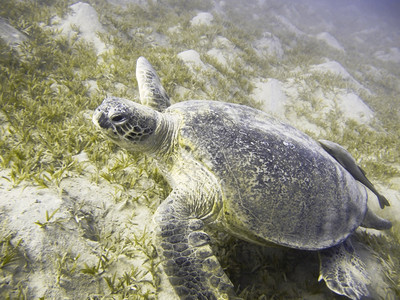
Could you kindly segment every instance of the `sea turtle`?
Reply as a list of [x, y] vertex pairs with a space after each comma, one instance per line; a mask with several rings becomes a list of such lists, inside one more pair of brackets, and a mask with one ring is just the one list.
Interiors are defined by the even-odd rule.
[[113, 141], [129, 151], [143, 152], [155, 159], [160, 170], [172, 188], [170, 195], [164, 200], [155, 213], [155, 244], [165, 271], [178, 296], [184, 299], [234, 299], [236, 295], [233, 285], [222, 269], [210, 247], [210, 237], [204, 230], [206, 224], [224, 230], [241, 239], [261, 245], [275, 245], [319, 252], [320, 262], [320, 279], [324, 279], [328, 287], [335, 292], [356, 300], [369, 294], [368, 288], [369, 278], [363, 263], [352, 246], [349, 236], [361, 225], [385, 230], [391, 227], [391, 223], [373, 214], [367, 207], [367, 194], [365, 188], [317, 142], [298, 130], [269, 116], [263, 112], [246, 106], [215, 101], [193, 100], [170, 105], [170, 101], [154, 69], [145, 58], [140, 57], [137, 62], [137, 75], [141, 104], [117, 97], [107, 97], [94, 113], [93, 122]]

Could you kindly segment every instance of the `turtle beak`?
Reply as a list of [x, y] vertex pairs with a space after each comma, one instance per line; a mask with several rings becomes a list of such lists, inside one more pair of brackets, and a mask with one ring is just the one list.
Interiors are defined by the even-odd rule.
[[96, 109], [93, 115], [93, 116], [92, 120], [96, 127], [100, 128], [101, 129], [108, 129], [112, 127], [111, 121], [110, 120], [106, 114], [99, 109]]

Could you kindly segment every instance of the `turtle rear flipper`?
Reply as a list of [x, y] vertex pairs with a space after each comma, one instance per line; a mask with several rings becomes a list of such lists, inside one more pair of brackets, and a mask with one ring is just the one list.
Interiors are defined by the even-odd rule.
[[363, 262], [357, 254], [349, 239], [347, 239], [342, 243], [333, 247], [319, 251], [320, 265], [320, 274], [319, 281], [323, 279], [331, 290], [338, 294], [346, 296], [351, 299], [364, 299], [369, 297], [369, 292], [367, 287], [370, 283], [370, 279]]
[[156, 246], [162, 262], [164, 270], [180, 299], [238, 299], [235, 294], [233, 285], [221, 267], [217, 259], [213, 254], [210, 245], [210, 238], [206, 233], [202, 231], [204, 224], [202, 220], [193, 216], [190, 212], [175, 201], [169, 196], [161, 205], [157, 210], [154, 220], [157, 224], [156, 235]]
[[380, 217], [374, 213], [368, 208], [367, 212], [361, 225], [363, 227], [367, 228], [371, 228], [379, 230], [387, 230], [391, 228], [393, 224], [389, 221]]

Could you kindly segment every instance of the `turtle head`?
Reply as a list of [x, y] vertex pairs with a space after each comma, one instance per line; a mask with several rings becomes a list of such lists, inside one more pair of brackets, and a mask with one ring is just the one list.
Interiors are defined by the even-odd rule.
[[149, 151], [158, 143], [155, 143], [155, 133], [159, 120], [159, 113], [148, 107], [123, 98], [111, 97], [107, 97], [95, 111], [93, 115], [93, 123], [108, 137], [113, 141], [125, 149], [133, 151]]

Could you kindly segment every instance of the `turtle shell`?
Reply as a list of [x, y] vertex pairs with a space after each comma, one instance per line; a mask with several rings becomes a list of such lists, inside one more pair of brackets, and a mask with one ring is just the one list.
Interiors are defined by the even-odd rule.
[[194, 158], [205, 166], [220, 182], [223, 195], [223, 217], [225, 229], [244, 239], [255, 241], [266, 241], [289, 247], [310, 250], [322, 249], [338, 244], [348, 237], [363, 221], [367, 208], [366, 204], [367, 196], [365, 189], [313, 139], [296, 129], [275, 119], [264, 113], [246, 106], [210, 101], [187, 101], [170, 106], [164, 113], [180, 115], [181, 120], [178, 137], [179, 145], [190, 149]]

